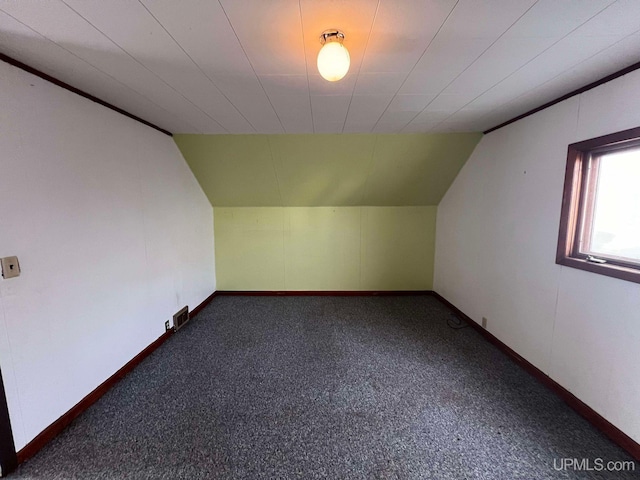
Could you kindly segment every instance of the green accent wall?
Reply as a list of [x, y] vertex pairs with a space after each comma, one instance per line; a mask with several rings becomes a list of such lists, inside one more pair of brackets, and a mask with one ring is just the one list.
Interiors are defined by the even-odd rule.
[[250, 135], [175, 135], [174, 139], [194, 174], [214, 207], [317, 206], [414, 206], [437, 205], [482, 136], [479, 132], [430, 134]]
[[432, 290], [436, 212], [437, 206], [414, 207], [214, 207], [217, 289], [222, 290]]
[[422, 134], [262, 135], [177, 135], [173, 138], [214, 208], [216, 275], [219, 290], [432, 290], [436, 213], [438, 204], [482, 136], [478, 133]]

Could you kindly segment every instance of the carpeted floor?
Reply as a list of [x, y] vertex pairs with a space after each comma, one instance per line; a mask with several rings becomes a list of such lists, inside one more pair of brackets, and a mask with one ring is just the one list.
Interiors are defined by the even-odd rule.
[[260, 478], [397, 479], [526, 479], [569, 478], [590, 479], [639, 478], [640, 464], [634, 472], [556, 471], [561, 458], [627, 460], [631, 458], [470, 328], [455, 330], [446, 325], [452, 314], [433, 297], [219, 297], [32, 459], [21, 466], [9, 479], [74, 479], [161, 478], [167, 479]]

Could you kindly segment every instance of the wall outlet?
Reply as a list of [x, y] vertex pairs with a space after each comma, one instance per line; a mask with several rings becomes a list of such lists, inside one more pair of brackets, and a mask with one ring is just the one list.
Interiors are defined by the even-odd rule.
[[20, 268], [17, 256], [12, 256], [10, 257], [5, 257], [0, 259], [0, 261], [2, 272], [2, 276], [6, 279], [16, 277], [20, 275]]
[[487, 327], [487, 322], [488, 322], [486, 317], [482, 317], [482, 327], [486, 329]]
[[170, 329], [170, 323], [168, 319], [166, 322], [165, 320], [165, 331], [171, 330]]

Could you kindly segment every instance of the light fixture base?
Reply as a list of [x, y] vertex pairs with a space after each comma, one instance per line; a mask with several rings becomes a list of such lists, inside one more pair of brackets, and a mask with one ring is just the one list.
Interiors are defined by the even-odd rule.
[[335, 29], [330, 29], [332, 30], [327, 30], [323, 32], [320, 36], [320, 41], [323, 46], [326, 43], [335, 41], [341, 43], [343, 42], [345, 37], [344, 33], [340, 31]]

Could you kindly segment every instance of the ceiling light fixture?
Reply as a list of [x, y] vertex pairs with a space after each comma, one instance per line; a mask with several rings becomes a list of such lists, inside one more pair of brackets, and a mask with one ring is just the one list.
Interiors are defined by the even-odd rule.
[[337, 30], [326, 30], [320, 37], [320, 41], [323, 46], [318, 54], [317, 61], [317, 65], [321, 76], [325, 79], [332, 82], [340, 80], [347, 74], [350, 64], [350, 58], [348, 50], [343, 46], [344, 34]]

